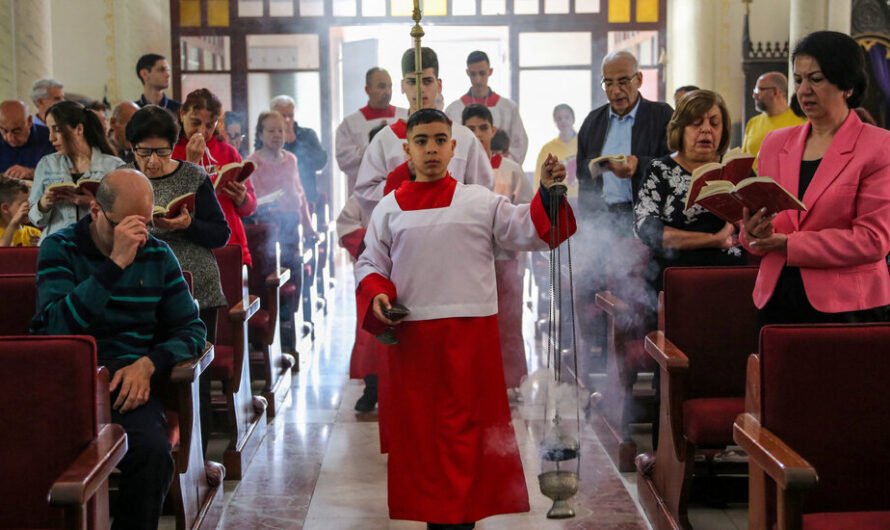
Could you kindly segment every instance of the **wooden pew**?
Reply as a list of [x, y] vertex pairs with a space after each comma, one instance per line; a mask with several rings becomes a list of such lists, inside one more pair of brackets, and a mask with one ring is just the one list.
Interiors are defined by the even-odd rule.
[[317, 294], [320, 302], [323, 315], [327, 316], [332, 297], [334, 261], [333, 263], [333, 246], [337, 241], [329, 205], [325, 203], [319, 214], [315, 216], [314, 225], [319, 236], [318, 249], [318, 271], [316, 284]]
[[0, 421], [8, 434], [0, 438], [0, 495], [3, 507], [0, 511], [0, 528], [106, 529], [110, 528], [108, 505], [108, 478], [127, 451], [126, 435], [121, 425], [101, 424], [98, 404], [103, 396], [108, 394], [108, 371], [97, 371], [95, 341], [90, 337], [60, 336], [0, 337], [0, 400], [3, 404]]
[[[172, 370], [169, 382], [151, 390], [165, 393], [166, 417], [175, 466], [174, 482], [171, 489], [177, 530], [205, 528], [214, 528], [220, 518], [222, 509], [222, 487], [221, 480], [226, 471], [217, 463], [204, 461], [201, 442], [198, 391], [198, 377], [208, 367], [214, 356], [213, 348], [209, 344], [200, 358], [179, 362]], [[0, 304], [0, 336], [23, 335], [28, 334], [31, 317], [36, 313], [36, 287], [34, 274], [0, 275], [0, 292], [4, 296], [16, 300], [17, 304]], [[106, 389], [106, 395], [98, 399], [97, 415], [105, 423], [110, 422], [110, 406]], [[208, 471], [214, 472], [208, 477]]]
[[318, 249], [318, 239], [307, 240], [302, 236], [302, 225], [299, 230], [300, 235], [302, 262], [303, 266], [301, 288], [302, 286], [302, 308], [303, 324], [302, 329], [296, 330], [297, 344], [298, 351], [308, 352], [314, 342], [318, 325], [320, 325], [323, 315], [316, 285]]
[[634, 323], [644, 309], [629, 304], [608, 291], [596, 294], [596, 305], [606, 313], [608, 322], [607, 335], [606, 380], [604, 388], [594, 393], [596, 408], [592, 423], [606, 451], [621, 472], [631, 472], [635, 470], [634, 460], [637, 454], [637, 443], [631, 438], [630, 424], [650, 420], [655, 403], [654, 389], [634, 389], [640, 372], [652, 372], [658, 367], [653, 359], [645, 353], [642, 327]]
[[642, 455], [637, 458], [639, 499], [654, 529], [692, 528], [686, 515], [697, 453], [710, 462], [715, 453], [733, 443], [732, 426], [734, 419], [744, 410], [745, 366], [748, 355], [756, 349], [757, 318], [752, 295], [757, 267], [699, 267], [693, 268], [669, 268], [664, 273], [662, 313], [663, 330], [650, 333], [646, 336], [645, 349], [659, 365], [660, 383], [659, 437], [654, 464]]
[[751, 355], [748, 366], [748, 400], [745, 414], [740, 415], [734, 425], [734, 440], [749, 454], [749, 528], [753, 530], [845, 529], [890, 529], [890, 490], [887, 485], [890, 463], [887, 449], [890, 445], [890, 401], [887, 394], [887, 382], [890, 377], [890, 324], [844, 325], [766, 326], [761, 333], [759, 355]]
[[[274, 227], [264, 224], [247, 225], [252, 257], [254, 262], [248, 276], [249, 291], [260, 298], [261, 308], [250, 322], [249, 329], [250, 343], [259, 347], [257, 363], [254, 363], [254, 356], [251, 352], [251, 363], [259, 366], [264, 383], [262, 394], [268, 403], [267, 413], [270, 419], [275, 416], [290, 390], [292, 380], [291, 369], [297, 363], [291, 354], [283, 352], [281, 336], [280, 310], [281, 306], [281, 289], [290, 282], [291, 273], [289, 268], [281, 266], [281, 246], [274, 236]], [[298, 300], [295, 289], [292, 293], [294, 300]], [[293, 322], [293, 311], [289, 318]], [[268, 250], [273, 251], [270, 257]], [[288, 307], [295, 308], [293, 303]]]
[[218, 262], [223, 290], [229, 305], [226, 315], [219, 319], [217, 332], [216, 357], [210, 368], [213, 379], [222, 382], [224, 401], [214, 403], [216, 409], [224, 409], [228, 419], [229, 445], [223, 457], [228, 477], [240, 481], [266, 432], [266, 418], [267, 403], [265, 398], [252, 395], [249, 371], [248, 323], [261, 307], [259, 298], [249, 295], [247, 284], [247, 266], [243, 265], [240, 247], [236, 245], [228, 245], [213, 251]]

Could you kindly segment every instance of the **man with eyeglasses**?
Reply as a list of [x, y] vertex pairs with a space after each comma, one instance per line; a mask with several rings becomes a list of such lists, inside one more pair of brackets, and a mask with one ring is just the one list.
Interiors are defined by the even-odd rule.
[[395, 120], [407, 120], [407, 110], [390, 104], [392, 96], [392, 81], [388, 70], [375, 66], [367, 71], [365, 77], [365, 91], [368, 96], [368, 105], [345, 117], [336, 129], [335, 148], [336, 161], [340, 169], [347, 177], [347, 197], [352, 195], [364, 152], [370, 142], [369, 132], [378, 126], [392, 124]]
[[166, 244], [150, 235], [148, 224], [152, 220], [153, 195], [151, 182], [138, 170], [122, 168], [111, 172], [103, 179], [90, 206], [90, 214], [78, 222], [47, 237], [40, 247], [37, 276], [37, 311], [32, 324], [33, 333], [60, 335], [92, 335], [96, 339], [99, 364], [107, 367], [112, 375], [110, 386], [113, 422], [123, 426], [128, 436], [128, 451], [118, 467], [121, 471], [118, 499], [113, 511], [115, 529], [157, 528], [163, 502], [172, 479], [174, 470], [162, 398], [151, 384], [168, 376], [175, 363], [198, 356], [205, 345], [206, 330], [181, 272], [179, 262]]
[[[577, 174], [579, 189], [579, 235], [590, 258], [578, 261], [584, 265], [581, 299], [583, 303], [592, 305], [597, 291], [608, 288], [620, 295], [623, 287], [633, 290], [636, 286], [628, 279], [629, 271], [637, 265], [635, 256], [639, 253], [633, 247], [633, 204], [651, 159], [670, 154], [666, 142], [666, 128], [674, 111], [667, 103], [648, 101], [639, 94], [644, 79], [634, 55], [623, 50], [607, 54], [602, 63], [602, 84], [608, 103], [590, 112], [583, 122], [578, 135]], [[583, 338], [592, 351], [605, 347], [605, 318], [596, 318], [592, 325], [581, 326]], [[590, 170], [589, 161], [602, 155], [625, 155], [627, 162], [602, 164]], [[588, 314], [597, 314], [594, 308]]]
[[742, 150], [756, 156], [765, 137], [770, 132], [777, 129], [804, 124], [806, 120], [794, 114], [788, 103], [787, 96], [788, 84], [786, 76], [779, 72], [768, 72], [758, 78], [752, 93], [756, 110], [761, 113], [751, 118], [746, 125], [742, 146]]
[[35, 123], [24, 102], [13, 100], [8, 100], [0, 103], [0, 173], [4, 173], [9, 177], [28, 180], [33, 180], [35, 167], [42, 157], [55, 151], [49, 139], [49, 132], [46, 127]]

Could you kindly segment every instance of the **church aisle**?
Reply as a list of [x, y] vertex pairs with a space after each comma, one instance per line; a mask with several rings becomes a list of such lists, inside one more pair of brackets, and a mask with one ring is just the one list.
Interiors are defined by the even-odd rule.
[[[269, 425], [269, 432], [243, 480], [226, 482], [225, 512], [219, 527], [226, 529], [252, 529], [256, 528], [326, 530], [425, 529], [423, 523], [389, 520], [387, 516], [386, 457], [379, 453], [377, 414], [358, 417], [352, 407], [362, 391], [361, 381], [349, 381], [347, 376], [354, 321], [352, 281], [344, 281], [341, 271], [330, 316], [318, 335], [315, 351], [301, 359], [301, 369], [280, 415]], [[537, 444], [543, 430], [542, 407], [525, 407], [512, 404], [513, 422], [522, 456], [532, 510], [527, 514], [492, 517], [476, 525], [479, 530], [616, 529], [644, 529], [648, 527], [592, 431], [586, 429], [583, 437], [581, 491], [571, 502], [578, 514], [574, 519], [553, 522], [544, 517], [551, 502], [538, 491], [537, 474], [540, 466]]]

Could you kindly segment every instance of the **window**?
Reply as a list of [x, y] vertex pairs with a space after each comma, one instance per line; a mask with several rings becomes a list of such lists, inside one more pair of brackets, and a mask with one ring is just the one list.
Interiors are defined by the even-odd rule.
[[276, 70], [315, 69], [319, 68], [319, 40], [317, 34], [285, 34], [281, 35], [247, 35], [247, 65], [249, 70]]
[[238, 17], [263, 17], [263, 0], [238, 0]]
[[367, 16], [382, 17], [386, 16], [386, 0], [362, 0], [362, 15]]
[[592, 59], [591, 32], [530, 32], [519, 34], [519, 49], [520, 67], [546, 67], [570, 65], [590, 65]]
[[227, 71], [231, 70], [230, 49], [230, 37], [204, 36], [186, 36], [180, 38], [181, 65], [182, 71]]

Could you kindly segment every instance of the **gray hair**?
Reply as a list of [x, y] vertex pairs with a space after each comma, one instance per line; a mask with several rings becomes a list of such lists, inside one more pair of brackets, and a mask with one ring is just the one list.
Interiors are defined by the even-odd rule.
[[278, 95], [273, 98], [270, 102], [270, 108], [274, 110], [276, 107], [285, 106], [291, 106], [296, 107], [295, 100], [291, 97], [287, 95]]
[[626, 59], [632, 62], [634, 72], [638, 71], [638, 62], [636, 57], [631, 53], [625, 50], [619, 50], [608, 53], [603, 59], [601, 65], [601, 71], [605, 66], [605, 65], [616, 60], [622, 59]]
[[42, 78], [34, 82], [31, 91], [31, 98], [34, 103], [37, 104], [38, 99], [43, 99], [49, 96], [48, 91], [51, 89], [63, 89], [64, 85], [58, 81], [52, 78]]

